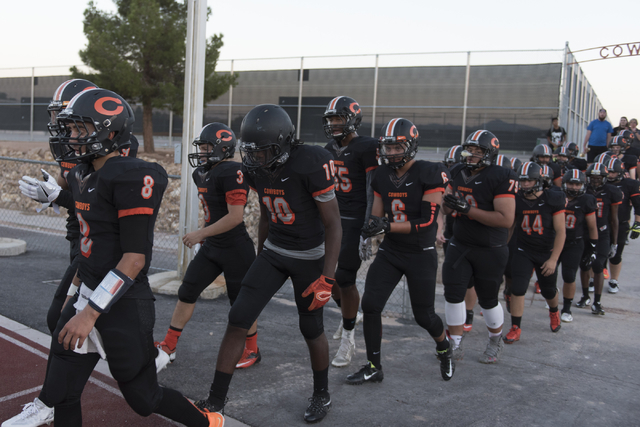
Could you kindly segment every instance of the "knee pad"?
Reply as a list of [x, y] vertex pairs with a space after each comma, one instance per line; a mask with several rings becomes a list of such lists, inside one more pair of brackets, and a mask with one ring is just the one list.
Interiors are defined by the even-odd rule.
[[576, 281], [577, 269], [564, 269], [563, 267], [562, 274], [563, 282], [566, 283], [572, 283]]
[[357, 270], [349, 270], [339, 267], [338, 267], [336, 271], [335, 278], [336, 282], [340, 288], [345, 288], [350, 286], [355, 285], [357, 276]]
[[556, 287], [551, 288], [542, 288], [541, 286], [541, 294], [546, 300], [550, 300], [554, 298], [558, 293], [558, 291]]
[[625, 243], [624, 242], [620, 244], [619, 243], [616, 253], [613, 257], [609, 259], [610, 264], [612, 264], [617, 265], [621, 263], [622, 259], [622, 249], [621, 249]]
[[299, 328], [304, 338], [308, 340], [313, 340], [317, 338], [324, 332], [323, 321], [323, 310], [315, 310], [312, 312], [299, 312]]
[[195, 304], [201, 292], [195, 289], [194, 285], [189, 283], [183, 282], [179, 288], [178, 293], [179, 301], [190, 304]]
[[361, 306], [363, 313], [371, 314], [375, 314], [377, 315], [381, 314], [384, 307], [384, 305], [381, 306], [379, 297], [378, 298], [370, 292], [365, 292], [362, 298], [361, 302]]
[[488, 328], [495, 329], [501, 327], [504, 321], [504, 312], [501, 304], [498, 303], [496, 306], [490, 309], [483, 309], [482, 311], [485, 322]]
[[466, 319], [466, 307], [464, 301], [459, 303], [450, 303], [445, 301], [445, 317], [447, 325], [452, 326], [456, 326], [463, 325]]

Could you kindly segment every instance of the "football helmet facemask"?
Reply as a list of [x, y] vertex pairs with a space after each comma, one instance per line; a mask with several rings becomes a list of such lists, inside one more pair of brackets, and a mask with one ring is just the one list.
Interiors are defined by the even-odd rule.
[[253, 108], [243, 119], [240, 132], [240, 150], [243, 164], [249, 173], [257, 177], [271, 179], [277, 175], [281, 166], [289, 159], [291, 148], [295, 143], [295, 128], [285, 110], [279, 106], [271, 104], [263, 104]]
[[[345, 96], [340, 96], [335, 98], [328, 104], [322, 117], [325, 136], [329, 139], [334, 139], [339, 142], [345, 137], [350, 134], [356, 132], [360, 125], [362, 120], [362, 113], [359, 104], [353, 98]], [[336, 117], [340, 119], [340, 123], [332, 123], [331, 118]]]
[[[404, 166], [406, 163], [415, 158], [418, 148], [419, 133], [415, 125], [408, 120], [401, 118], [394, 118], [382, 128], [383, 136], [379, 138], [379, 160], [380, 164], [385, 164], [394, 169], [398, 169]], [[399, 145], [403, 150], [397, 153], [396, 149]]]
[[236, 137], [233, 131], [225, 125], [221, 123], [210, 123], [203, 128], [200, 134], [192, 143], [197, 149], [197, 153], [189, 153], [188, 158], [189, 162], [192, 167], [204, 166], [209, 169], [224, 160], [234, 156], [236, 147]]
[[60, 112], [56, 118], [61, 131], [54, 142], [60, 144], [61, 153], [75, 152], [73, 159], [85, 163], [89, 163], [95, 159], [109, 154], [130, 144], [130, 140], [135, 119], [132, 109], [126, 101], [119, 95], [109, 90], [96, 88], [83, 91], [74, 96], [65, 109]]

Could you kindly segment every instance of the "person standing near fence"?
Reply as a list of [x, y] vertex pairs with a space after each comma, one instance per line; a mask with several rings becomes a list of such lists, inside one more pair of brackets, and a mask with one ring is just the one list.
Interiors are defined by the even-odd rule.
[[436, 353], [440, 363], [441, 376], [446, 382], [452, 378], [455, 370], [450, 342], [446, 337], [442, 320], [434, 311], [437, 264], [438, 260], [435, 243], [438, 226], [437, 220], [445, 187], [449, 180], [448, 170], [442, 164], [415, 160], [419, 135], [414, 123], [402, 118], [395, 118], [383, 127], [383, 135], [380, 139], [379, 150], [382, 166], [376, 170], [372, 183], [375, 197], [369, 222], [361, 228], [365, 238], [385, 234], [375, 259], [368, 270], [362, 302], [364, 317], [363, 327], [368, 361], [360, 370], [346, 378], [347, 384], [357, 385], [367, 382], [379, 382], [383, 380], [381, 360], [382, 328], [381, 315], [387, 301], [404, 274], [406, 278], [413, 313], [417, 323], [426, 330], [436, 343]]
[[[188, 267], [178, 293], [178, 300], [166, 336], [158, 345], [169, 355], [172, 362], [175, 358], [177, 344], [183, 330], [193, 314], [197, 297], [223, 272], [227, 291], [232, 306], [237, 297], [243, 277], [255, 259], [255, 249], [246, 229], [243, 218], [249, 188], [244, 178], [240, 163], [233, 161], [236, 148], [236, 137], [232, 130], [222, 123], [210, 123], [203, 128], [200, 134], [193, 142], [199, 151], [188, 155], [190, 165], [195, 168], [192, 177], [198, 190], [198, 196], [203, 206], [205, 227], [187, 234], [183, 238], [183, 244], [190, 248], [204, 240], [201, 247]], [[236, 367], [247, 368], [262, 360], [257, 344], [257, 321], [248, 330], [243, 356]]]
[[370, 185], [372, 175], [378, 164], [376, 151], [378, 146], [374, 138], [357, 135], [357, 130], [361, 124], [362, 114], [359, 104], [352, 97], [340, 96], [333, 99], [327, 106], [323, 116], [323, 124], [325, 136], [333, 140], [324, 147], [333, 155], [337, 178], [335, 193], [340, 210], [342, 229], [341, 249], [336, 272], [336, 283], [332, 293], [335, 301], [341, 309], [342, 317], [341, 324], [336, 335], [340, 334], [341, 343], [337, 353], [332, 362], [332, 366], [341, 367], [349, 365], [355, 351], [355, 327], [359, 314], [360, 296], [356, 285], [357, 273], [362, 261], [371, 258], [371, 242], [369, 238], [362, 238], [360, 230], [368, 220], [373, 202], [373, 191]]
[[489, 335], [489, 339], [486, 349], [478, 362], [491, 364], [497, 362], [504, 345], [501, 338], [504, 315], [502, 307], [498, 301], [499, 290], [508, 257], [508, 230], [513, 224], [515, 212], [515, 196], [518, 186], [514, 171], [492, 164], [499, 153], [499, 140], [494, 134], [486, 130], [477, 130], [469, 135], [463, 145], [463, 162], [452, 169], [450, 186], [443, 200], [444, 213], [448, 215], [455, 211], [454, 233], [449, 242], [442, 269], [442, 274], [445, 291], [445, 314], [456, 360], [463, 359], [462, 340], [466, 313], [464, 300], [469, 282], [472, 277]]
[[591, 164], [598, 155], [606, 151], [613, 131], [611, 124], [606, 120], [607, 112], [605, 109], [600, 109], [598, 113], [598, 118], [590, 122], [587, 128], [587, 133], [583, 143], [582, 150], [587, 156], [587, 163]]
[[552, 151], [563, 146], [566, 139], [567, 132], [564, 128], [559, 126], [558, 122], [558, 118], [552, 118], [552, 124], [546, 135], [547, 142]]

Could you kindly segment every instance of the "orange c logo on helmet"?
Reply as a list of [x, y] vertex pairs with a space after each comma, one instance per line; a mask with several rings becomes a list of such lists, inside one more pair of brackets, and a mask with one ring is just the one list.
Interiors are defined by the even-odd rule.
[[415, 125], [411, 127], [410, 132], [409, 132], [411, 137], [415, 138], [418, 137], [418, 132], [416, 127]]
[[[116, 98], [112, 97], [104, 97], [97, 100], [94, 105], [95, 110], [99, 113], [105, 115], [116, 115], [121, 113], [125, 109], [122, 105], [122, 101]], [[120, 105], [113, 110], [107, 110], [103, 105], [106, 101], [111, 101]]]
[[361, 112], [360, 108], [358, 103], [354, 102], [355, 103], [350, 104], [349, 108], [353, 113], [357, 114]]
[[496, 148], [497, 150], [499, 147], [499, 142], [497, 138], [492, 138], [491, 143], [492, 147]]
[[[224, 141], [228, 141], [232, 140], [232, 135], [230, 131], [223, 129], [221, 129], [216, 132], [216, 137], [221, 140]], [[223, 135], [228, 135], [224, 137], [223, 136]]]

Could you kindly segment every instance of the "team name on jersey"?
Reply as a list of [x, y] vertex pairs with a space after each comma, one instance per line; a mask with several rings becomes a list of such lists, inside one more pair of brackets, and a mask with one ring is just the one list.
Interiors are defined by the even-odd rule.
[[473, 189], [461, 186], [459, 186], [458, 185], [457, 190], [469, 193], [473, 192]]
[[281, 189], [278, 189], [264, 188], [264, 190], [263, 190], [265, 194], [275, 195], [279, 195], [283, 196], [285, 195], [285, 191]]
[[344, 162], [339, 160], [334, 160], [334, 164], [337, 165], [343, 166], [344, 164]]
[[75, 203], [75, 208], [79, 210], [88, 211], [90, 210], [90, 203], [85, 203], [77, 201]]
[[76, 166], [76, 164], [67, 162], [61, 162], [60, 164], [62, 168], [69, 169], [69, 170]]
[[206, 188], [198, 187], [198, 192], [201, 193], [207, 193], [208, 191], [208, 189]]
[[565, 214], [575, 214], [575, 211], [569, 210], [565, 210]]
[[404, 192], [389, 192], [388, 195], [388, 197], [392, 198], [403, 197], [408, 197], [408, 193]]
[[539, 210], [523, 210], [523, 215], [532, 214], [538, 214], [539, 212]]

